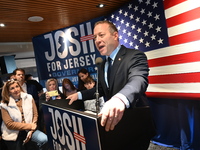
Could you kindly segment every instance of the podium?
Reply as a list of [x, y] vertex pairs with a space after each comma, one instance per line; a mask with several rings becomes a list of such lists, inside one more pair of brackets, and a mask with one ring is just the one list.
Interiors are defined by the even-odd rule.
[[[134, 149], [134, 143], [140, 141], [147, 137], [150, 139], [155, 135], [155, 131], [151, 116], [150, 108], [143, 108], [127, 109], [124, 113], [122, 120], [118, 123], [113, 131], [106, 132], [104, 128], [100, 124], [100, 118], [97, 117], [97, 115], [84, 112], [83, 109], [84, 109], [82, 101], [75, 101], [72, 105], [68, 105], [69, 100], [63, 99], [65, 100], [56, 100], [44, 103], [42, 103], [42, 106], [48, 139], [48, 141], [51, 150], [130, 150]], [[135, 118], [141, 121], [134, 122]], [[145, 126], [141, 130], [141, 126]], [[146, 114], [150, 114], [147, 117]]]

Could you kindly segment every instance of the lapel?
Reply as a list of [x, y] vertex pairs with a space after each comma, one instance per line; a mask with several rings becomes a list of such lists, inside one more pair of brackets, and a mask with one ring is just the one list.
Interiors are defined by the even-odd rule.
[[105, 79], [104, 71], [106, 60], [105, 58], [101, 66], [99, 74], [99, 81], [101, 81], [101, 86], [102, 84], [103, 89], [107, 89], [107, 86], [105, 80]]
[[125, 53], [125, 48], [122, 44], [121, 48], [116, 56], [114, 61], [113, 64], [112, 68], [111, 69], [111, 73], [109, 85], [110, 85], [110, 91], [112, 91], [114, 82], [115, 81], [117, 81], [117, 79], [115, 80], [115, 77], [120, 65], [123, 60]]

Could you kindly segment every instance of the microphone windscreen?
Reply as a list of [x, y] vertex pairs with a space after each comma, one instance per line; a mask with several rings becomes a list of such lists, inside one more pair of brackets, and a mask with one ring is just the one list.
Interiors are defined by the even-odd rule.
[[103, 59], [101, 57], [97, 57], [95, 61], [96, 65], [99, 64], [103, 62]]

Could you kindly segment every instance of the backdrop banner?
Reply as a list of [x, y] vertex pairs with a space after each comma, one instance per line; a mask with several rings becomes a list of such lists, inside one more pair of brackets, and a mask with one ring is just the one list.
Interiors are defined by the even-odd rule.
[[95, 59], [102, 56], [100, 54], [97, 50], [94, 44], [93, 37], [94, 37], [92, 31], [93, 31], [94, 23], [100, 20], [103, 20], [103, 17], [101, 17], [72, 26], [66, 28], [60, 29], [47, 33], [32, 38], [33, 43], [38, 73], [38, 75], [40, 82], [44, 87], [46, 80], [50, 78], [57, 78], [60, 86], [63, 78], [69, 78], [76, 86], [78, 83], [78, 78], [77, 74], [80, 69], [83, 68], [87, 69], [96, 80]]

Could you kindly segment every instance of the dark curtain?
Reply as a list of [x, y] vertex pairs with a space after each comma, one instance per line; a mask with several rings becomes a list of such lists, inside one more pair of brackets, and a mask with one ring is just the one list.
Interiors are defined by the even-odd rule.
[[157, 135], [152, 139], [153, 143], [164, 146], [178, 148], [182, 150], [200, 150], [200, 101], [196, 100], [191, 100], [171, 99], [149, 98], [150, 105], [152, 110], [152, 113], [156, 128], [157, 132]]

